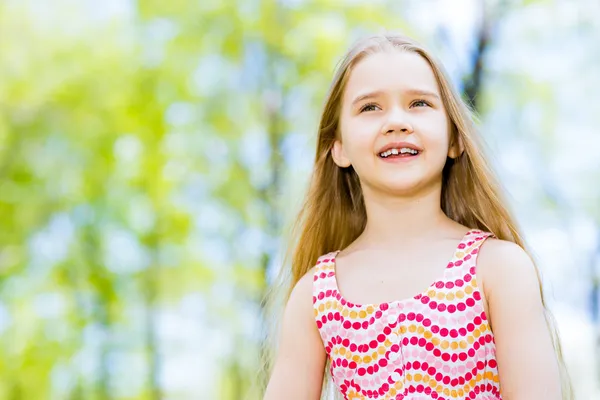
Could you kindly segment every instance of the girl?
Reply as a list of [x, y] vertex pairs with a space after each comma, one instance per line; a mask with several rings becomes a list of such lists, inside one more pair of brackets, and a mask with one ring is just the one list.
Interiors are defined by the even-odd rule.
[[549, 400], [571, 397], [557, 342], [553, 339], [536, 268], [525, 250], [522, 238], [501, 197], [500, 189], [481, 151], [469, 111], [452, 87], [440, 64], [418, 44], [405, 37], [387, 34], [364, 39], [351, 48], [336, 72], [320, 123], [314, 173], [307, 198], [299, 219], [300, 235], [293, 257], [291, 290], [283, 316], [279, 350], [266, 392], [265, 400], [320, 399], [325, 369], [330, 375], [337, 394], [345, 399], [500, 399]]

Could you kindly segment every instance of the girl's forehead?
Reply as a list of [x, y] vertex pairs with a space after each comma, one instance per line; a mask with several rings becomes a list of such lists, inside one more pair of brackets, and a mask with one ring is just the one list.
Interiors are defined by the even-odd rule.
[[401, 92], [415, 90], [419, 90], [433, 92], [439, 95], [438, 85], [431, 66], [422, 56], [413, 52], [403, 51], [393, 51], [389, 52], [380, 52], [366, 56], [352, 67], [345, 89], [345, 99], [350, 100], [357, 95], [365, 91], [394, 92]]

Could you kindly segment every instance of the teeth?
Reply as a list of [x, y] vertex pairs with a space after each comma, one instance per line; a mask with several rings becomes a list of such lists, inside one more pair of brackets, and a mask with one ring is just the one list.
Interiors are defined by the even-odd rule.
[[394, 148], [387, 151], [380, 153], [380, 156], [384, 157], [384, 158], [389, 156], [392, 155], [404, 154], [409, 153], [414, 155], [418, 154], [418, 151], [410, 148], [402, 148], [400, 149]]

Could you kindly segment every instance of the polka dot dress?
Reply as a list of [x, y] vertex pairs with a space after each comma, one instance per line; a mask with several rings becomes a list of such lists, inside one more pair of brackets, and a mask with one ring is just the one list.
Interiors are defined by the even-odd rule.
[[423, 292], [411, 298], [387, 303], [360, 305], [347, 302], [339, 292], [335, 275], [335, 258], [339, 251], [319, 257], [315, 270], [313, 288], [313, 300], [316, 323], [331, 363], [330, 372], [336, 386], [345, 399], [463, 399], [494, 400], [501, 399], [495, 351], [495, 342], [484, 311], [481, 294], [476, 283], [476, 258], [480, 246], [491, 234], [476, 230], [467, 233], [458, 246], [442, 277]]

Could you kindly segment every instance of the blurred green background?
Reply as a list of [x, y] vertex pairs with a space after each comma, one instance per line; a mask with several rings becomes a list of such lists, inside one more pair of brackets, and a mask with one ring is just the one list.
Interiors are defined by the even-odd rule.
[[600, 398], [598, 307], [600, 278], [600, 93], [600, 4], [595, 0], [373, 0], [169, 0], [0, 0], [0, 399], [201, 399], [259, 399], [257, 373], [265, 323], [260, 301], [281, 263], [287, 229], [302, 196], [314, 156], [313, 146], [321, 106], [336, 64], [348, 45], [364, 34], [389, 29], [416, 37], [442, 59], [454, 82], [479, 113], [481, 128], [543, 274], [551, 306], [556, 314], [576, 392], [580, 399]]

